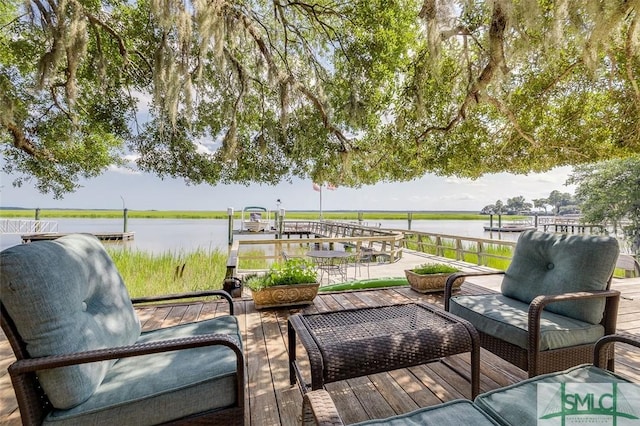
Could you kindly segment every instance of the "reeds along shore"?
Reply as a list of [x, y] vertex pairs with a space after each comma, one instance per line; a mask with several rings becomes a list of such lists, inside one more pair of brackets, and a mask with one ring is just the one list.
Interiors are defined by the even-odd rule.
[[188, 252], [167, 252], [159, 254], [135, 250], [125, 250], [114, 248], [106, 248], [122, 276], [131, 297], [141, 297], [189, 292], [202, 290], [221, 289], [226, 273], [227, 252], [217, 249], [211, 251], [200, 249]]

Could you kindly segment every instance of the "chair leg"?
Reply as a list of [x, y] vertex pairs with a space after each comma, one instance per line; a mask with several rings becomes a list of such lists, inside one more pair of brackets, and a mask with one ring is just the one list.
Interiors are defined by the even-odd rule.
[[354, 264], [354, 280], [357, 280], [358, 278], [359, 277], [357, 276], [362, 277], [362, 263], [361, 259], [356, 259], [355, 263]]

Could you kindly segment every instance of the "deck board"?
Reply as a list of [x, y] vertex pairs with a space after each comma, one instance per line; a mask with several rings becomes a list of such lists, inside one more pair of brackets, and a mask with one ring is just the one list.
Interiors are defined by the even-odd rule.
[[[386, 289], [320, 294], [311, 306], [304, 308], [257, 311], [250, 298], [236, 299], [234, 306], [239, 321], [247, 363], [246, 415], [248, 424], [257, 426], [274, 425], [294, 426], [299, 424], [302, 397], [297, 385], [289, 385], [288, 359], [287, 320], [290, 314], [298, 312], [317, 312], [420, 301], [442, 305], [442, 294], [418, 294], [406, 286]], [[347, 424], [374, 418], [386, 417], [458, 398], [470, 398], [470, 354], [459, 354], [447, 358], [443, 361], [332, 383], [326, 385], [343, 419]], [[225, 314], [227, 310], [223, 302], [213, 301], [142, 307], [137, 309], [144, 330], [178, 324]], [[624, 296], [620, 304], [618, 320], [618, 332], [640, 335], [640, 281], [636, 279], [615, 280], [613, 287], [621, 291]], [[480, 391], [484, 392], [525, 379], [526, 373], [488, 352], [482, 349]], [[14, 359], [5, 336], [0, 334], [0, 425], [20, 425], [19, 413], [6, 368]], [[617, 348], [616, 371], [640, 383], [640, 352], [621, 346]], [[297, 346], [298, 358], [304, 377], [310, 382], [308, 361], [303, 347], [298, 340]], [[464, 292], [477, 294], [492, 291], [467, 281], [463, 286]]]

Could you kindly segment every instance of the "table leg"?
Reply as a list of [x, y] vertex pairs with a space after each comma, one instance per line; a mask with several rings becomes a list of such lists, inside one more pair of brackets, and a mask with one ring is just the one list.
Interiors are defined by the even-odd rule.
[[472, 401], [479, 394], [480, 380], [480, 347], [479, 336], [475, 328], [473, 330], [469, 330], [471, 339], [472, 346], [471, 353], [471, 379], [472, 397]]

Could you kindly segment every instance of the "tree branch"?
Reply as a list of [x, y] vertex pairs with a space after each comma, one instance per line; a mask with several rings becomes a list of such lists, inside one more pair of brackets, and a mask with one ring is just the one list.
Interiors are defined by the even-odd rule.
[[123, 58], [125, 67], [128, 62], [128, 51], [122, 38], [113, 28], [104, 22], [85, 10], [84, 12], [88, 19], [91, 24], [98, 26], [102, 28], [114, 38], [118, 44], [119, 52]]
[[421, 141], [430, 133], [434, 131], [442, 131], [446, 132], [450, 130], [465, 118], [467, 109], [472, 105], [477, 104], [482, 93], [493, 80], [498, 70], [507, 73], [506, 62], [504, 55], [504, 34], [506, 26], [506, 14], [503, 5], [504, 0], [497, 0], [494, 5], [489, 31], [489, 60], [478, 77], [469, 89], [465, 98], [462, 102], [455, 117], [445, 126], [431, 126], [424, 130], [417, 138], [417, 142]]
[[57, 96], [55, 92], [56, 87], [63, 87], [66, 85], [61, 83], [57, 84], [50, 87], [50, 93], [53, 101], [55, 105], [61, 112], [65, 114], [68, 120], [73, 123], [74, 121], [69, 111], [66, 110], [59, 102]]
[[578, 63], [579, 62], [575, 62], [571, 64], [560, 74], [560, 75], [544, 88], [541, 92], [541, 94], [544, 94], [552, 88], [560, 81], [572, 71]]
[[[279, 82], [283, 83], [288, 81], [310, 101], [321, 116], [324, 127], [332, 133], [340, 142], [344, 151], [348, 150], [348, 146], [349, 139], [344, 135], [342, 131], [330, 123], [329, 115], [325, 107], [319, 98], [314, 94], [303, 84], [297, 80], [293, 74], [290, 73], [286, 76], [280, 76]], [[257, 32], [252, 23], [246, 15], [242, 14], [236, 14], [254, 40], [266, 61], [271, 72], [277, 76], [281, 74], [276, 65], [272, 55], [265, 42]]]
[[15, 123], [11, 122], [12, 123], [6, 123], [5, 126], [13, 138], [13, 146], [29, 155], [29, 156], [37, 158], [43, 158], [51, 161], [55, 160], [53, 155], [45, 149], [39, 149], [25, 134]]
[[535, 139], [530, 135], [524, 131], [518, 122], [516, 117], [514, 113], [510, 110], [501, 102], [497, 99], [488, 95], [484, 97], [490, 104], [495, 106], [501, 113], [505, 115], [519, 135], [533, 146], [537, 146], [538, 145]]
[[633, 71], [633, 63], [634, 59], [633, 44], [634, 44], [633, 35], [635, 33], [638, 22], [638, 13], [636, 13], [633, 18], [629, 27], [627, 31], [627, 36], [625, 42], [625, 51], [627, 60], [625, 66], [627, 77], [633, 89], [636, 100], [636, 105], [640, 107], [640, 90]]
[[24, 132], [13, 123], [4, 124], [11, 134], [13, 138], [13, 145], [17, 148], [33, 157], [37, 156], [38, 150], [34, 144], [25, 136]]

